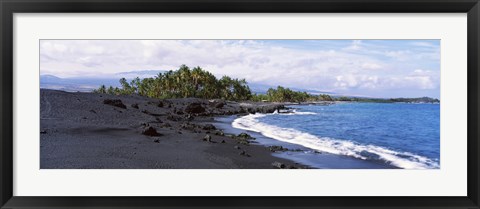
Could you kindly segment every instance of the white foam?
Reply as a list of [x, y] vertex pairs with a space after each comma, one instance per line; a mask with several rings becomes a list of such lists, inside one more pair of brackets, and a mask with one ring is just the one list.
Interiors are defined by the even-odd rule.
[[[299, 145], [316, 150], [333, 154], [344, 155], [366, 160], [373, 156], [377, 155], [379, 159], [383, 160], [397, 167], [408, 169], [426, 169], [439, 168], [439, 163], [426, 157], [407, 152], [400, 152], [391, 150], [383, 147], [371, 145], [364, 145], [346, 140], [342, 140], [325, 137], [314, 136], [314, 135], [289, 128], [283, 128], [261, 122], [257, 119], [266, 116], [266, 114], [259, 114], [257, 113], [238, 118], [232, 122], [232, 127], [257, 132], [267, 137], [286, 142]], [[291, 114], [299, 114], [295, 112]]]
[[292, 112], [283, 113], [279, 113], [276, 109], [272, 114], [288, 115], [315, 115], [318, 113], [312, 112], [299, 112], [295, 109], [293, 109]]

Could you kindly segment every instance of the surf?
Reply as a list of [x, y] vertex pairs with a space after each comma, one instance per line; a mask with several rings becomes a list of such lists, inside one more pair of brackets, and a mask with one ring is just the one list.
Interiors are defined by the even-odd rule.
[[[300, 145], [320, 152], [324, 152], [332, 154], [348, 156], [364, 160], [380, 160], [397, 167], [407, 169], [432, 169], [439, 168], [439, 163], [427, 157], [422, 156], [409, 152], [396, 151], [384, 147], [367, 144], [362, 144], [352, 141], [318, 136], [290, 128], [284, 128], [269, 124], [259, 121], [259, 118], [266, 117], [267, 114], [258, 114], [250, 114], [236, 119], [231, 123], [234, 128], [256, 132], [261, 134], [266, 137], [285, 142]], [[300, 115], [317, 114], [312, 112], [296, 112], [282, 113], [275, 112], [272, 114], [289, 115]]]

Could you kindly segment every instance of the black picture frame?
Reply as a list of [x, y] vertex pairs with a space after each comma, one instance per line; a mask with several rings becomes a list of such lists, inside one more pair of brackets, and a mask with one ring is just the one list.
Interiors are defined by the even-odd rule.
[[[479, 62], [480, 58], [479, 35], [480, 5], [478, 0], [337, 0], [229, 0], [140, 0], [71, 0], [0, 0], [1, 22], [1, 51], [0, 62], [1, 66], [0, 83], [0, 116], [1, 120], [0, 135], [0, 154], [1, 158], [0, 171], [0, 202], [1, 208], [135, 208], [466, 208], [479, 208], [479, 153], [480, 149], [478, 141], [480, 128], [478, 123], [479, 115]], [[257, 13], [261, 12], [272, 13], [288, 12], [305, 13], [467, 13], [468, 23], [468, 180], [468, 195], [464, 197], [348, 197], [27, 197], [13, 196], [13, 118], [13, 46], [13, 13], [84, 13], [94, 13], [191, 13], [207, 12], [218, 13]]]

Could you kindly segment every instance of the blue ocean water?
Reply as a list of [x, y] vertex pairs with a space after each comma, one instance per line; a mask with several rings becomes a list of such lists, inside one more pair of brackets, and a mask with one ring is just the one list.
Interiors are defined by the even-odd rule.
[[303, 146], [321, 152], [338, 155], [346, 156], [367, 161], [381, 162], [395, 167], [409, 169], [431, 169], [440, 168], [440, 104], [377, 103], [338, 103], [331, 105], [295, 105], [290, 108], [295, 108], [295, 112], [284, 114], [253, 114], [239, 118], [233, 121], [232, 125], [236, 128], [253, 131], [273, 139]]

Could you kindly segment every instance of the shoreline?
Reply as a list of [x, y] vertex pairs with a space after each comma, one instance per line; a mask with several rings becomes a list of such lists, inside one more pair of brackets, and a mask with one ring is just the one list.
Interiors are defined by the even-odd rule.
[[[134, 95], [113, 95], [93, 93], [68, 92], [53, 90], [41, 89], [40, 169], [96, 169], [100, 168], [121, 169], [237, 169], [308, 168], [331, 169], [381, 169], [398, 167], [382, 162], [366, 160], [344, 155], [332, 154], [279, 139], [275, 139], [265, 136], [262, 130], [249, 131], [249, 129], [235, 128], [232, 123], [235, 119], [257, 113], [269, 114], [281, 111], [287, 115], [296, 114], [296, 105], [313, 105], [306, 104], [251, 102], [236, 102], [220, 100], [209, 100], [194, 98], [170, 99], [155, 99]], [[322, 102], [318, 105], [330, 105], [345, 102]]]
[[240, 129], [232, 126], [232, 122], [236, 119], [245, 116], [232, 115], [230, 116], [224, 116], [216, 117], [216, 126], [233, 133], [238, 133], [245, 132], [254, 137], [255, 137], [258, 144], [269, 148], [273, 148], [272, 155], [280, 158], [287, 159], [314, 169], [401, 169], [399, 167], [378, 162], [363, 160], [349, 156], [326, 153], [297, 144], [281, 141], [262, 135], [262, 133]]
[[205, 169], [225, 169], [238, 168], [251, 169], [306, 168], [310, 167], [288, 159], [275, 156], [269, 148], [258, 143], [246, 135], [231, 135], [223, 133], [212, 124], [217, 116], [228, 115], [247, 114], [251, 111], [268, 113], [280, 108], [279, 104], [263, 104], [246, 107], [234, 102], [218, 100], [205, 100], [193, 98], [163, 100], [147, 98], [136, 95], [129, 96], [88, 93], [76, 93], [53, 90], [41, 89], [40, 130], [40, 169], [47, 169]]
[[154, 169], [160, 168], [183, 169], [217, 169], [240, 168], [254, 169], [287, 168], [355, 169], [398, 168], [384, 163], [364, 160], [344, 155], [331, 154], [292, 143], [267, 137], [261, 133], [233, 127], [232, 121], [237, 118], [257, 113], [268, 114], [277, 112], [295, 114], [297, 109], [295, 105], [331, 105], [345, 102], [318, 102], [314, 104], [251, 102], [236, 102], [220, 100], [209, 100], [193, 98], [173, 99], [155, 99], [134, 95], [113, 95], [93, 93], [68, 92], [53, 90], [41, 89], [41, 127], [40, 131], [41, 169], [74, 168], [131, 168]]

